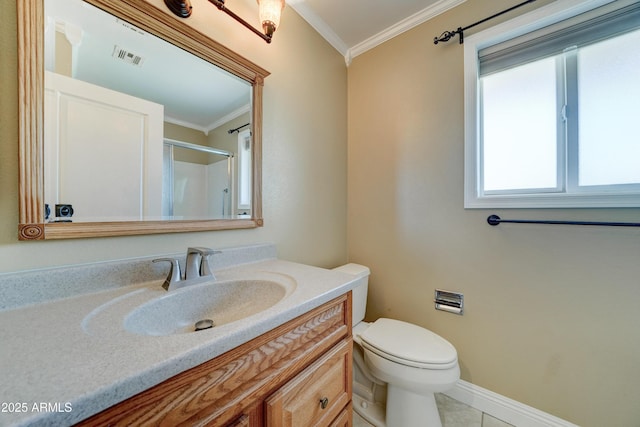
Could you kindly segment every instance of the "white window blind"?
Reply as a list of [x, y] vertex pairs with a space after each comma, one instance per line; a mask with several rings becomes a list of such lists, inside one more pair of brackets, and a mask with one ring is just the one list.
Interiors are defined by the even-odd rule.
[[536, 31], [478, 51], [479, 63], [479, 75], [482, 76], [535, 60], [560, 54], [568, 47], [581, 47], [637, 29], [640, 25], [640, 3], [635, 3], [617, 10], [602, 14], [600, 9], [581, 14], [576, 17]]

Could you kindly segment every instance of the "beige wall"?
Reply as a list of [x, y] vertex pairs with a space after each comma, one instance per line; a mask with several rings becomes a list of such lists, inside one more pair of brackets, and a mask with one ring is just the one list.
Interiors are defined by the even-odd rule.
[[[354, 59], [348, 71], [349, 110], [348, 225], [350, 261], [368, 265], [372, 269], [368, 319], [386, 316], [410, 321], [429, 328], [450, 340], [458, 349], [463, 379], [583, 426], [637, 426], [640, 421], [640, 308], [640, 229], [503, 224], [495, 228], [485, 223], [488, 215], [495, 212], [505, 218], [568, 219], [638, 221], [640, 210], [464, 210], [463, 205], [463, 47], [455, 41], [434, 46], [432, 40], [444, 30], [466, 25], [514, 4], [510, 1], [469, 0], [464, 4]], [[466, 309], [463, 317], [434, 310], [433, 295], [435, 287], [464, 292]]]
[[[281, 24], [270, 46], [204, 0], [192, 0], [195, 11], [189, 22], [272, 73], [265, 81], [264, 96], [264, 120], [263, 187], [265, 227], [247, 230], [39, 242], [18, 242], [17, 237], [18, 209], [18, 149], [16, 13], [15, 2], [5, 2], [0, 21], [0, 46], [2, 53], [0, 64], [0, 251], [0, 272], [182, 251], [189, 245], [205, 245], [220, 247], [266, 242], [276, 243], [281, 258], [322, 266], [333, 266], [346, 261], [346, 202], [347, 72], [343, 58], [290, 8], [286, 7]], [[257, 22], [257, 5], [255, 0], [234, 0], [233, 10]], [[148, 0], [164, 9], [163, 0]]]

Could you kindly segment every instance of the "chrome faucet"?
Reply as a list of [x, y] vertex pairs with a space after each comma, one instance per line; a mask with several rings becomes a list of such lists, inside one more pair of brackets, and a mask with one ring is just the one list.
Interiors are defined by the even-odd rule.
[[169, 273], [162, 286], [165, 290], [170, 291], [205, 281], [212, 281], [216, 280], [209, 262], [210, 256], [220, 252], [208, 248], [200, 247], [189, 247], [187, 252], [184, 277], [181, 273], [180, 265], [178, 260], [173, 258], [164, 258], [154, 259], [153, 262], [170, 262], [171, 265]]

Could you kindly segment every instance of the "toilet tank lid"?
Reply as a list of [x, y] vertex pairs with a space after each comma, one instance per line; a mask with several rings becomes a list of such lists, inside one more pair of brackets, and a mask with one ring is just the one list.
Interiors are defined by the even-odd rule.
[[342, 272], [358, 277], [358, 278], [363, 277], [370, 275], [370, 270], [368, 267], [358, 264], [353, 263], [350, 263], [334, 268], [334, 270]]

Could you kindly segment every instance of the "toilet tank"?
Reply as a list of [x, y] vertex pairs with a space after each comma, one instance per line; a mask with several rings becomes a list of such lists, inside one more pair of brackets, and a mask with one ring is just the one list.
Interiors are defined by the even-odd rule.
[[368, 267], [359, 264], [349, 263], [335, 268], [335, 270], [357, 277], [357, 283], [352, 292], [352, 327], [364, 320], [366, 308], [368, 288], [368, 282], [370, 271]]

